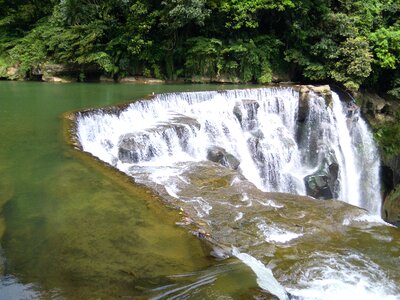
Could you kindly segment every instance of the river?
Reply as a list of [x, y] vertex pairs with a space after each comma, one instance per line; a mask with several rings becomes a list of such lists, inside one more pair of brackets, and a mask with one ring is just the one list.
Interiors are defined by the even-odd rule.
[[[247, 199], [231, 194], [231, 205], [243, 208], [243, 216], [232, 210], [228, 212], [224, 203], [215, 203], [213, 219], [209, 220], [211, 234], [230, 246], [241, 240], [240, 248], [230, 250], [234, 257], [223, 260], [215, 259], [210, 255], [211, 245], [203, 239], [196, 238], [185, 229], [174, 224], [182, 222], [188, 212], [197, 206], [188, 201], [180, 212], [168, 208], [149, 190], [135, 185], [126, 177], [73, 148], [66, 143], [64, 113], [91, 107], [100, 107], [139, 99], [153, 93], [222, 89], [228, 86], [197, 85], [50, 84], [29, 82], [0, 82], [0, 243], [1, 247], [0, 282], [0, 299], [218, 299], [272, 299], [271, 295], [261, 290], [270, 286], [265, 280], [271, 268], [278, 280], [289, 292], [303, 299], [395, 299], [399, 299], [400, 273], [400, 233], [397, 229], [365, 215], [363, 211], [340, 202], [314, 200], [278, 195], [266, 195], [244, 181], [238, 180], [235, 172], [207, 164], [186, 168], [188, 174], [182, 174], [197, 184], [181, 188], [188, 198], [201, 190], [203, 196], [213, 199], [226, 187], [235, 183], [241, 192], [246, 191]], [[230, 227], [221, 220], [233, 217], [238, 222], [236, 227]], [[221, 257], [225, 255], [225, 249], [213, 248], [214, 255]], [[260, 229], [267, 235], [260, 243], [255, 236]], [[248, 205], [256, 198], [258, 205]], [[260, 225], [260, 220], [268, 221]]]
[[145, 190], [121, 183], [125, 180], [106, 173], [100, 164], [85, 161], [66, 143], [63, 133], [63, 113], [79, 109], [109, 105], [140, 98], [153, 93], [176, 91], [219, 89], [223, 86], [193, 85], [53, 84], [30, 82], [3, 82], [0, 86], [0, 240], [2, 260], [0, 267], [0, 299], [48, 298], [83, 299], [130, 297], [143, 295], [145, 291], [162, 285], [170, 281], [167, 276], [201, 271], [216, 264], [209, 256], [205, 246], [185, 230], [175, 225], [177, 214], [164, 206]]

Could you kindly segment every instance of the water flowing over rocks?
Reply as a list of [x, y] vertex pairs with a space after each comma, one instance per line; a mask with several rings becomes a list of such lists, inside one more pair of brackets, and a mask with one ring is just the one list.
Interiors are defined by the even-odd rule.
[[[263, 191], [306, 194], [323, 199], [336, 198], [367, 209], [374, 214], [380, 214], [379, 175], [379, 157], [370, 134], [365, 123], [359, 116], [358, 108], [352, 103], [341, 103], [337, 95], [331, 92], [329, 87], [298, 86], [294, 88], [239, 90], [216, 92], [204, 92], [160, 95], [151, 101], [141, 101], [122, 108], [118, 111], [114, 109], [86, 112], [78, 121], [79, 140], [84, 149], [93, 149], [93, 154], [118, 167], [124, 169], [123, 164], [149, 162], [159, 164], [186, 161], [199, 161], [208, 159], [234, 169], [238, 168], [243, 175]], [[96, 120], [106, 112], [110, 114], [103, 118], [105, 123], [99, 127]], [[92, 135], [100, 130], [103, 134]]]
[[[383, 206], [383, 210], [382, 214], [385, 220], [393, 224], [400, 225], [400, 198], [398, 193], [400, 185], [400, 155], [383, 155], [381, 169], [382, 191], [384, 199]], [[400, 110], [400, 103], [396, 101], [384, 99], [378, 95], [366, 92], [358, 94], [358, 96], [363, 114], [373, 127], [382, 125], [391, 127], [391, 123], [396, 122], [396, 115]]]
[[[275, 277], [293, 297], [308, 299], [334, 299], [344, 290], [354, 293], [358, 282], [364, 282], [359, 292], [367, 298], [378, 295], [391, 299], [400, 292], [396, 282], [400, 282], [398, 272], [400, 261], [391, 259], [400, 255], [400, 235], [396, 229], [385, 225], [380, 218], [379, 157], [365, 122], [327, 87], [300, 86], [295, 88], [259, 89], [157, 95], [153, 100], [133, 103], [116, 113], [106, 113], [96, 110], [77, 115], [76, 133], [81, 149], [89, 152], [133, 177], [137, 183], [145, 185], [154, 190], [168, 205], [179, 209], [182, 216], [179, 225], [184, 226], [213, 247], [213, 255], [221, 259], [235, 256], [255, 272], [259, 286], [280, 299], [288, 297], [272, 278], [266, 284], [261, 277], [272, 271]], [[380, 256], [381, 250], [391, 254], [384, 257]], [[334, 198], [342, 200], [320, 200], [314, 198], [329, 199]]]

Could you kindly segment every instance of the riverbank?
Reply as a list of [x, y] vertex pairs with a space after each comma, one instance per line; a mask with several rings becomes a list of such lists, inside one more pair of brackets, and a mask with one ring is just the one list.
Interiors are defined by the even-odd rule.
[[[163, 79], [140, 75], [118, 76], [110, 77], [95, 65], [87, 66], [83, 67], [79, 65], [69, 64], [63, 64], [44, 63], [30, 72], [28, 76], [17, 66], [0, 66], [0, 80], [35, 81], [39, 81], [55, 83], [91, 82], [102, 83], [121, 83], [144, 84], [174, 84], [191, 83], [195, 84], [200, 83], [225, 84], [251, 84], [251, 81], [244, 81], [237, 77], [225, 74], [221, 74], [212, 76], [205, 76], [195, 75], [187, 78]], [[272, 74], [271, 83], [275, 83], [290, 82], [290, 78], [288, 74], [276, 72]]]

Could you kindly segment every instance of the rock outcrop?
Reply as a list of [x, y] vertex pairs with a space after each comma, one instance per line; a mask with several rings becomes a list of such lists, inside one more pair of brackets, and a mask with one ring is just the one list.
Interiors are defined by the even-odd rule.
[[243, 100], [235, 105], [233, 109], [233, 114], [235, 115], [239, 122], [242, 128], [249, 131], [253, 130], [257, 125], [258, 124], [257, 115], [259, 107], [259, 103], [255, 100], [249, 99], [243, 99]]
[[398, 185], [397, 185], [385, 199], [383, 206], [383, 216], [384, 220], [397, 226], [400, 227], [400, 184]]
[[235, 170], [237, 170], [240, 164], [240, 161], [233, 155], [227, 152], [224, 148], [216, 146], [215, 146], [207, 150], [207, 159], [213, 162], [219, 163], [220, 164], [228, 168]]
[[[384, 199], [382, 211], [382, 216], [384, 220], [400, 227], [400, 155], [382, 155], [381, 175], [382, 191]], [[396, 122], [396, 115], [400, 110], [400, 102], [385, 99], [376, 94], [365, 92], [367, 93], [360, 93], [357, 97], [361, 106], [361, 111], [369, 123], [373, 127]]]
[[303, 122], [307, 116], [309, 109], [309, 100], [310, 100], [309, 96], [311, 92], [312, 92], [323, 97], [324, 97], [327, 106], [330, 106], [332, 102], [332, 92], [329, 85], [316, 86], [308, 85], [301, 85], [303, 86], [298, 86], [299, 96], [299, 101], [298, 120], [299, 122]]
[[331, 199], [338, 198], [337, 190], [338, 190], [339, 183], [338, 181], [339, 167], [337, 163], [331, 163], [327, 168], [319, 170], [313, 174], [306, 176], [304, 180], [306, 187], [307, 194], [315, 198], [320, 199]]
[[177, 143], [182, 150], [187, 151], [189, 146], [189, 139], [192, 133], [200, 129], [200, 124], [195, 119], [181, 115], [176, 115], [167, 122], [159, 125], [153, 128], [150, 128], [142, 132], [128, 133], [122, 136], [121, 137], [118, 144], [118, 158], [124, 163], [136, 163], [140, 161], [149, 161], [160, 152], [157, 149], [157, 141], [161, 139], [165, 141], [170, 151], [174, 151], [174, 143]]
[[368, 120], [372, 125], [378, 124], [382, 122], [389, 121], [394, 121], [396, 112], [400, 110], [400, 103], [396, 101], [392, 101], [386, 100], [376, 94], [368, 93], [362, 93], [359, 97], [361, 104], [361, 109], [363, 114]]

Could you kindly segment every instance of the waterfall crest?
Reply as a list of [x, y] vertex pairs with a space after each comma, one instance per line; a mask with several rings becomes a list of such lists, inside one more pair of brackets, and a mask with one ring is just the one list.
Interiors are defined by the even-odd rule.
[[80, 115], [77, 120], [77, 130], [78, 138], [83, 149], [124, 171], [133, 165], [171, 166], [181, 162], [210, 160], [238, 170], [262, 191], [275, 192], [285, 192], [325, 199], [335, 198], [366, 209], [372, 214], [380, 215], [379, 159], [370, 132], [356, 110], [341, 102], [334, 92], [331, 97], [324, 97], [310, 90], [305, 97], [301, 97], [295, 88], [263, 88], [256, 89], [168, 94], [159, 95], [150, 101], [140, 101], [133, 103], [117, 114], [105, 114], [101, 111]]

